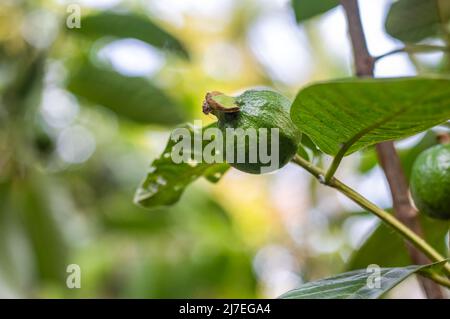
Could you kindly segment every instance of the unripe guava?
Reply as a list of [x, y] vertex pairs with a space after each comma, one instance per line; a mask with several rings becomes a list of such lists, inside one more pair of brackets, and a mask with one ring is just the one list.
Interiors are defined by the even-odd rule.
[[436, 145], [426, 150], [419, 155], [413, 165], [411, 177], [411, 194], [415, 204], [419, 211], [433, 218], [450, 220], [450, 144], [444, 145]]
[[[261, 137], [260, 129], [266, 129], [268, 145], [267, 146], [268, 154], [277, 151], [278, 163], [269, 170], [272, 171], [280, 168], [287, 164], [296, 153], [299, 142], [300, 142], [301, 134], [295, 125], [291, 120], [289, 110], [291, 103], [287, 98], [276, 92], [265, 90], [249, 90], [236, 97], [228, 96], [218, 92], [207, 93], [203, 108], [205, 114], [211, 113], [217, 117], [218, 121], [218, 126], [225, 137], [227, 133], [227, 129], [253, 129], [257, 131], [258, 139]], [[255, 174], [268, 173], [267, 165], [258, 155], [257, 162], [250, 162], [250, 153], [258, 154], [258, 150], [247, 143], [236, 143], [234, 150], [235, 157], [237, 152], [244, 150], [246, 162], [241, 163], [235, 162], [228, 162], [232, 167], [245, 172]], [[276, 141], [272, 146], [272, 129], [277, 129], [278, 138], [273, 134]]]

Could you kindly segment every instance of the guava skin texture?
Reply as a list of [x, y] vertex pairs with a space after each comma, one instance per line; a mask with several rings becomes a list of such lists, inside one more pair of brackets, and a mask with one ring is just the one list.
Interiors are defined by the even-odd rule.
[[[287, 98], [275, 92], [266, 90], [248, 90], [239, 96], [235, 97], [235, 104], [240, 110], [232, 112], [214, 109], [210, 112], [218, 118], [218, 126], [225, 137], [227, 128], [255, 129], [266, 128], [268, 133], [268, 154], [271, 154], [272, 150], [270, 129], [274, 128], [279, 128], [278, 151], [279, 161], [277, 166], [273, 170], [279, 169], [288, 163], [296, 153], [299, 142], [300, 142], [301, 134], [290, 118], [289, 110], [291, 103]], [[234, 149], [234, 153], [236, 157], [237, 149], [245, 147], [246, 159], [244, 163], [229, 163], [232, 167], [245, 172], [253, 174], [261, 174], [261, 168], [269, 165], [266, 163], [262, 163], [259, 158], [256, 163], [249, 163], [249, 152], [258, 152], [254, 149], [250, 149], [248, 143], [244, 145], [237, 144]]]
[[415, 204], [419, 211], [433, 218], [448, 220], [450, 219], [450, 143], [443, 145], [437, 145], [428, 149], [420, 154], [413, 165], [411, 177], [411, 194]]

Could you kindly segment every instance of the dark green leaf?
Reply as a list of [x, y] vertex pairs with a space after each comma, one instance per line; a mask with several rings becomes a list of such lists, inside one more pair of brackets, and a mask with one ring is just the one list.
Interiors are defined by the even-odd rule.
[[319, 1], [315, 0], [292, 0], [292, 4], [295, 14], [297, 22], [302, 22], [318, 15], [326, 12], [339, 5], [339, 0], [323, 0]]
[[14, 222], [15, 212], [12, 211], [10, 199], [11, 195], [12, 183], [0, 183], [0, 278], [4, 280], [6, 278], [7, 283], [17, 281], [16, 266], [13, 257], [14, 253], [13, 242], [11, 234], [14, 228], [15, 224]]
[[312, 151], [314, 155], [318, 155], [322, 152], [320, 150], [314, 143], [306, 134], [302, 134], [301, 141], [301, 145], [307, 148]]
[[309, 160], [309, 156], [304, 147], [300, 144], [299, 143], [297, 151], [297, 155], [298, 155], [303, 158], [307, 160]]
[[363, 269], [353, 271], [316, 281], [307, 283], [296, 289], [283, 294], [280, 298], [287, 299], [376, 299], [381, 297], [401, 282], [416, 272], [426, 272], [433, 268], [440, 268], [443, 263], [430, 264], [432, 265], [400, 267], [392, 268], [381, 268], [379, 273], [381, 277], [380, 284], [380, 288], [371, 288], [368, 284], [374, 276], [374, 272]]
[[74, 72], [69, 80], [68, 89], [73, 93], [88, 100], [89, 102], [102, 105], [112, 110], [119, 115], [137, 122], [144, 123], [151, 123], [168, 125], [177, 124], [183, 121], [185, 116], [182, 107], [175, 102], [162, 91], [144, 78], [138, 77], [126, 77], [116, 72], [98, 67], [90, 63], [84, 63], [79, 69]]
[[443, 30], [450, 17], [450, 2], [446, 0], [400, 0], [393, 3], [387, 16], [385, 26], [387, 32], [394, 37], [405, 42], [417, 42], [429, 37], [434, 37], [443, 35]]
[[[197, 162], [181, 163], [177, 164], [173, 162], [171, 155], [173, 148], [178, 142], [170, 139], [162, 155], [152, 163], [146, 177], [139, 187], [136, 192], [134, 202], [142, 206], [151, 208], [153, 207], [171, 205], [178, 201], [186, 187], [201, 176], [205, 176], [208, 180], [217, 182], [229, 167], [228, 164], [221, 163], [209, 164], [205, 162]], [[190, 134], [192, 143], [195, 138], [194, 129], [191, 125], [186, 125], [181, 128], [188, 129]], [[208, 144], [209, 141], [202, 140], [203, 145]], [[195, 155], [193, 151], [191, 155], [192, 160]], [[207, 128], [216, 126], [212, 124]]]
[[363, 174], [368, 172], [372, 169], [378, 164], [378, 160], [376, 152], [376, 150], [372, 147], [364, 150], [361, 155], [361, 159], [358, 168], [359, 172]]
[[301, 131], [305, 132], [321, 150], [330, 155], [335, 155], [343, 148], [346, 156], [365, 147], [384, 141], [398, 139], [413, 135], [446, 121], [450, 118], [450, 80], [445, 79], [407, 78], [395, 79], [350, 79], [326, 82], [312, 85], [300, 91], [291, 107], [291, 117]]
[[59, 282], [63, 281], [66, 274], [67, 260], [67, 244], [56, 218], [54, 209], [49, 201], [49, 197], [46, 192], [47, 188], [45, 177], [35, 174], [27, 179], [18, 181], [14, 186], [14, 190], [11, 195], [11, 211], [19, 216], [21, 224], [27, 237], [37, 270], [37, 274], [41, 280], [50, 280]]
[[230, 165], [226, 163], [217, 163], [219, 164], [212, 165], [208, 168], [205, 171], [203, 175], [206, 179], [212, 183], [217, 183], [230, 168]]
[[81, 28], [70, 29], [70, 32], [75, 32], [94, 40], [106, 36], [118, 38], [133, 38], [138, 39], [159, 48], [171, 50], [180, 54], [185, 57], [188, 57], [188, 53], [179, 40], [166, 31], [162, 29], [151, 21], [148, 17], [141, 15], [126, 13], [128, 14], [108, 12], [103, 12], [98, 14], [85, 16], [81, 21]]
[[[410, 148], [398, 150], [398, 154], [400, 158], [402, 166], [405, 176], [409, 179], [413, 163], [418, 155], [423, 151], [432, 146], [437, 144], [437, 138], [435, 133], [430, 130], [426, 134], [417, 144]], [[377, 154], [374, 148], [370, 148], [363, 153], [361, 161], [359, 167], [359, 171], [363, 173], [367, 172], [376, 166], [378, 162]]]
[[[405, 266], [411, 264], [410, 258], [407, 252], [404, 240], [391, 228], [383, 223], [381, 223], [376, 228], [369, 236], [358, 250], [355, 251], [349, 262], [347, 269], [352, 270], [366, 267], [371, 264], [377, 264], [383, 267]], [[425, 236], [425, 240], [429, 243], [442, 254], [446, 256], [448, 252], [445, 241], [445, 237], [449, 230], [450, 222], [446, 221], [439, 221], [431, 219], [425, 216], [420, 216], [421, 225]]]

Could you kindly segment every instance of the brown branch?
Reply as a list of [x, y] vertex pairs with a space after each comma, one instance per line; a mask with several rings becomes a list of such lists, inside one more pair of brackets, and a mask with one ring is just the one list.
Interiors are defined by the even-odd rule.
[[[398, 155], [396, 152], [393, 142], [385, 142], [377, 145], [376, 148], [379, 160], [386, 176], [390, 189], [392, 195], [393, 205], [396, 217], [403, 223], [421, 237], [423, 234], [416, 210], [412, 205], [410, 201], [408, 187], [401, 165]], [[357, 0], [340, 0], [346, 15], [350, 37], [352, 44], [356, 75], [360, 77], [374, 77], [374, 59], [369, 53], [363, 29]], [[421, 284], [428, 298], [444, 298], [440, 286], [426, 278], [420, 277]], [[407, 244], [408, 251], [412, 261], [416, 264], [424, 264], [429, 263], [429, 259], [413, 246]]]

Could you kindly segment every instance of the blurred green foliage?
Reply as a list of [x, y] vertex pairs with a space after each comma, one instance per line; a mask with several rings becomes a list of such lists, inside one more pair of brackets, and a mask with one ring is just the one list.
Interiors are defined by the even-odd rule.
[[302, 22], [326, 12], [338, 6], [340, 1], [336, 0], [326, 0], [322, 1], [306, 0], [292, 0], [292, 4], [295, 14], [296, 18], [298, 22]]
[[[296, 83], [275, 79], [252, 46], [252, 34], [255, 23], [277, 15], [278, 11], [257, 1], [230, 1], [233, 5], [207, 17], [198, 9], [181, 13], [183, 23], [177, 24], [177, 16], [159, 15], [155, 1], [119, 1], [111, 8], [82, 7], [81, 29], [69, 29], [64, 25], [68, 14], [65, 1], [41, 0], [5, 0], [0, 3], [0, 297], [146, 297], [153, 298], [176, 297], [275, 297], [300, 283], [342, 271], [357, 246], [344, 226], [359, 213], [295, 168], [287, 167], [278, 173], [265, 176], [249, 176], [230, 170], [216, 185], [196, 180], [174, 206], [145, 211], [132, 203], [134, 192], [151, 163], [165, 147], [170, 131], [181, 122], [201, 119], [208, 125], [213, 119], [201, 115], [201, 103], [205, 92], [217, 89], [231, 94], [248, 87], [272, 86], [292, 99], [300, 86], [310, 81], [341, 76], [349, 73], [343, 59], [329, 55], [326, 48], [318, 44], [318, 18], [303, 26], [305, 39], [302, 43], [313, 57], [310, 73]], [[163, 60], [154, 70], [130, 76], [102, 55], [116, 40], [133, 38]], [[367, 178], [377, 164], [369, 149], [370, 163], [359, 172], [357, 159], [352, 157], [347, 174], [349, 178]], [[82, 269], [82, 289], [68, 289], [66, 266], [77, 263]], [[301, 141], [307, 151], [300, 153], [320, 164], [328, 160], [304, 133]], [[431, 131], [424, 141], [409, 147], [404, 164], [407, 168], [419, 151], [435, 140]], [[332, 8], [336, 1], [326, 1], [327, 5], [296, 15], [312, 17]], [[217, 174], [229, 168], [221, 166], [202, 172], [206, 179], [217, 182]], [[384, 245], [385, 236], [378, 240], [372, 235], [362, 247]], [[120, 55], [125, 60], [141, 63], [136, 55]], [[282, 7], [294, 18], [291, 8]], [[300, 1], [292, 1], [296, 10]], [[364, 236], [371, 231], [361, 229]], [[180, 177], [175, 171], [173, 179]]]
[[[371, 264], [376, 264], [382, 267], [390, 267], [407, 266], [411, 264], [411, 260], [405, 248], [406, 244], [402, 238], [389, 227], [381, 223], [373, 231], [367, 238], [363, 244], [352, 256], [348, 265], [348, 270], [354, 270], [364, 268]], [[449, 229], [450, 223], [433, 220], [425, 216], [421, 216], [420, 220], [425, 240], [438, 250], [442, 255], [447, 255], [448, 249], [445, 241], [445, 237]]]
[[433, 0], [400, 0], [392, 5], [386, 19], [386, 31], [392, 36], [404, 42], [418, 42], [426, 38], [443, 36], [446, 37], [445, 24], [450, 20], [450, 5], [447, 1]]

